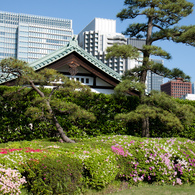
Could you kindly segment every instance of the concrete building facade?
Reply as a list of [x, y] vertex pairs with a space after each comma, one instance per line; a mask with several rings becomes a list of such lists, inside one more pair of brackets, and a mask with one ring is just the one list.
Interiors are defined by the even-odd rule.
[[22, 60], [24, 60], [29, 63], [34, 61], [54, 51], [67, 44], [73, 36], [72, 24], [72, 20], [66, 19], [55, 18], [39, 16], [24, 14], [4, 12], [0, 11], [0, 60], [9, 57], [13, 57]]
[[106, 49], [116, 43], [116, 44], [125, 45], [127, 44], [127, 40], [124, 35], [120, 33], [116, 33], [116, 22], [115, 20], [99, 18], [96, 18], [90, 22], [78, 35], [78, 42], [81, 47], [86, 51], [97, 58], [99, 60], [100, 60], [109, 67], [111, 68], [120, 74], [123, 74], [125, 70], [126, 64], [126, 60], [121, 58], [112, 58], [108, 60], [106, 60]]
[[162, 85], [161, 86], [161, 91], [162, 91], [166, 93], [171, 96], [172, 96], [176, 98], [181, 98], [181, 97], [186, 95], [187, 94], [192, 94], [192, 86], [190, 82], [185, 82], [180, 78], [176, 78], [178, 79], [172, 80]]

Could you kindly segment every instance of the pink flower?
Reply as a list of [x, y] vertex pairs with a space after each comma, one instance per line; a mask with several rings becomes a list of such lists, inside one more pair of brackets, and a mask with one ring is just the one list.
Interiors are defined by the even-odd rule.
[[176, 183], [179, 183], [177, 184], [182, 185], [182, 183], [180, 178], [176, 178]]

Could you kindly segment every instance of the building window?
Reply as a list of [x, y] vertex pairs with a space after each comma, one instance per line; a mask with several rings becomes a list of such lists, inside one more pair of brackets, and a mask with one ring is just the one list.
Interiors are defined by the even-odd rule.
[[81, 78], [81, 82], [84, 83], [84, 78]]

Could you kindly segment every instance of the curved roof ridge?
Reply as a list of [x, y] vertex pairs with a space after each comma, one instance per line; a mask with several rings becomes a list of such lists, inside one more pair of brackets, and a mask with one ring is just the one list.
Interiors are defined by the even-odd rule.
[[[90, 54], [78, 45], [78, 41], [74, 38], [71, 40], [70, 40], [68, 44], [57, 50], [29, 64], [29, 66], [33, 68], [34, 70], [38, 70], [45, 67], [53, 62], [54, 62], [62, 58], [75, 51], [88, 61], [98, 68], [106, 73], [119, 81], [121, 81], [121, 75], [109, 67], [101, 61], [99, 60], [95, 57]], [[13, 79], [15, 79], [15, 77], [11, 76], [6, 80], [4, 79], [0, 79], [0, 84], [5, 83], [3, 82], [9, 81]]]
[[74, 51], [78, 53], [87, 60], [93, 64], [100, 69], [116, 79], [120, 81], [121, 79], [121, 75], [120, 75], [115, 71], [99, 60], [95, 57], [90, 54], [78, 45], [78, 42], [74, 37], [67, 45], [51, 53], [44, 57], [39, 59], [34, 62], [33, 62], [28, 65], [32, 67], [36, 70], [37, 70], [46, 66], [52, 62], [56, 61], [69, 54]]

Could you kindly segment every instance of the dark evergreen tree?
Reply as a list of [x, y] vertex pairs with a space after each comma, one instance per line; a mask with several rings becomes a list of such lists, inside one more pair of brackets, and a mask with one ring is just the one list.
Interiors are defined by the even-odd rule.
[[[146, 40], [145, 45], [141, 48], [137, 48], [130, 45], [115, 45], [107, 49], [108, 53], [107, 58], [113, 57], [132, 58], [138, 59], [137, 58], [140, 52], [143, 53], [143, 58], [142, 65], [129, 70], [125, 73], [123, 79], [125, 80], [121, 83], [120, 83], [118, 88], [121, 87], [121, 91], [126, 92], [129, 90], [137, 90], [141, 99], [142, 107], [136, 109], [141, 109], [144, 114], [144, 109], [143, 105], [145, 104], [145, 93], [144, 88], [146, 81], [147, 71], [151, 71], [159, 75], [169, 78], [175, 78], [179, 77], [184, 79], [184, 81], [189, 81], [191, 78], [182, 71], [177, 68], [171, 70], [167, 68], [161, 64], [155, 62], [150, 59], [151, 56], [157, 56], [161, 57], [165, 59], [170, 59], [171, 55], [165, 51], [160, 47], [153, 45], [154, 42], [161, 40], [169, 40], [178, 43], [180, 42], [188, 45], [195, 46], [195, 25], [185, 26], [177, 26], [178, 22], [185, 17], [192, 13], [193, 9], [193, 4], [185, 0], [125, 0], [124, 3], [125, 8], [116, 16], [122, 20], [133, 19], [140, 16], [146, 22], [140, 23], [134, 23], [129, 25], [124, 34], [130, 37], [139, 38], [137, 39], [143, 38]], [[142, 135], [148, 137], [149, 137], [149, 117], [151, 117], [150, 112], [145, 112], [144, 117], [139, 118], [142, 120]]]

